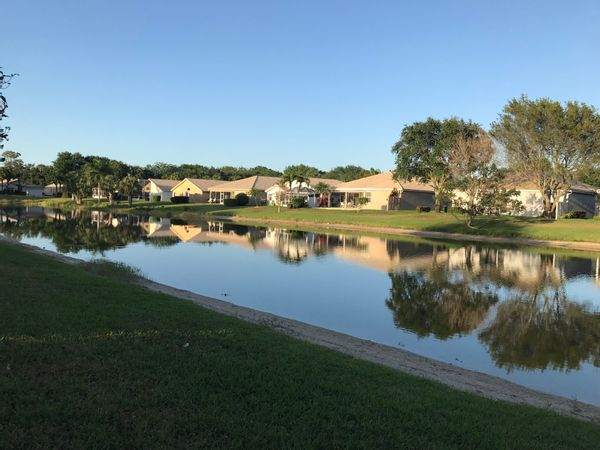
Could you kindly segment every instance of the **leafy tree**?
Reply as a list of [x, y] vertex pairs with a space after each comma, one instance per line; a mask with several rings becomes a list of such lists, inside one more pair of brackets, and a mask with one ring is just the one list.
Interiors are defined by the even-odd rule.
[[514, 190], [507, 190], [502, 187], [502, 182], [504, 178], [504, 172], [500, 170], [491, 162], [495, 152], [492, 140], [482, 129], [479, 134], [469, 137], [459, 136], [451, 151], [449, 159], [453, 181], [453, 186], [459, 190], [459, 194], [455, 198], [454, 203], [464, 211], [466, 219], [465, 224], [471, 228], [474, 217], [481, 214], [499, 212], [507, 209], [510, 204], [518, 202], [512, 198], [517, 196], [518, 192]]
[[492, 124], [491, 135], [504, 146], [510, 169], [535, 182], [544, 200], [545, 216], [552, 216], [559, 198], [569, 190], [575, 177], [591, 161], [598, 161], [600, 149], [600, 116], [594, 108], [583, 103], [570, 101], [563, 104], [546, 98], [530, 100], [526, 95], [508, 102], [498, 120]]
[[283, 173], [290, 173], [297, 177], [309, 178], [312, 177], [322, 177], [324, 174], [324, 172], [314, 167], [303, 164], [299, 164], [297, 165], [290, 165], [285, 168]]
[[87, 188], [84, 180], [82, 180], [83, 169], [87, 161], [80, 153], [71, 153], [66, 151], [58, 153], [57, 157], [53, 163], [55, 182], [64, 186], [64, 193], [70, 193], [78, 203], [81, 201], [81, 195]]
[[[20, 157], [20, 153], [12, 151], [5, 151], [1, 153], [4, 163], [2, 167], [0, 167], [0, 183], [3, 183], [2, 180], [5, 179], [9, 181], [12, 179], [18, 179], [18, 190], [21, 191], [21, 186], [23, 175], [25, 174], [26, 168], [21, 158]], [[0, 187], [4, 188], [3, 184]]]
[[323, 196], [323, 195], [327, 195], [327, 200], [328, 206], [331, 206], [331, 193], [333, 189], [331, 186], [323, 182], [320, 182], [312, 188], [319, 194], [320, 198], [320, 203]]
[[[12, 79], [18, 74], [6, 74], [2, 71], [0, 66], [0, 90], [4, 90], [10, 86]], [[8, 116], [5, 113], [8, 107], [8, 104], [5, 96], [0, 93], [0, 121], [1, 121]], [[4, 147], [3, 141], [8, 140], [8, 133], [11, 129], [8, 127], [4, 127], [0, 126], [0, 149], [1, 151]]]
[[140, 194], [141, 190], [140, 184], [137, 178], [133, 175], [128, 175], [120, 180], [118, 188], [120, 192], [128, 196], [128, 204], [131, 208], [133, 201], [133, 197]]
[[431, 185], [435, 193], [435, 207], [438, 212], [441, 208], [441, 201], [447, 194], [452, 176], [449, 159], [451, 150], [458, 136], [468, 137], [476, 134], [482, 129], [479, 125], [470, 121], [466, 122], [462, 119], [454, 118], [439, 120], [430, 117], [425, 122], [416, 122], [403, 128], [400, 139], [393, 145], [392, 150], [396, 158], [396, 168], [394, 172], [395, 177], [399, 179], [415, 179]]
[[338, 180], [346, 182], [373, 175], [379, 174], [381, 172], [378, 170], [373, 168], [367, 169], [354, 165], [348, 165], [344, 166], [339, 166], [332, 169], [324, 174], [324, 177]]
[[251, 188], [248, 194], [251, 198], [253, 198], [255, 205], [257, 208], [260, 204], [261, 198], [264, 193], [264, 190], [259, 189], [255, 188]]

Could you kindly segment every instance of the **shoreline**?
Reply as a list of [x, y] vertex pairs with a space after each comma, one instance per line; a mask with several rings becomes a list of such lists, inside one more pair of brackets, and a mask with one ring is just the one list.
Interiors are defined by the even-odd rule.
[[[469, 392], [490, 399], [528, 405], [552, 411], [564, 416], [568, 416], [595, 423], [600, 423], [600, 407], [564, 397], [539, 391], [490, 375], [456, 366], [452, 364], [428, 358], [406, 350], [355, 337], [342, 333], [234, 304], [139, 277], [131, 282], [144, 288], [180, 299], [189, 301], [216, 312], [241, 319], [248, 322], [266, 326], [288, 336], [337, 351], [353, 357], [381, 365], [406, 373], [434, 381], [458, 390]], [[0, 236], [0, 240], [20, 246], [32, 252], [50, 257], [71, 265], [86, 265], [86, 261], [61, 254]]]
[[338, 223], [329, 223], [309, 221], [301, 221], [277, 219], [260, 219], [241, 216], [225, 216], [214, 214], [208, 214], [208, 216], [219, 220], [243, 223], [258, 224], [309, 227], [331, 230], [367, 232], [380, 234], [404, 236], [442, 240], [478, 242], [484, 243], [510, 245], [519, 245], [536, 247], [557, 248], [587, 251], [600, 252], [600, 243], [585, 241], [564, 241], [511, 237], [477, 235], [431, 231], [426, 231], [404, 228], [368, 226]]

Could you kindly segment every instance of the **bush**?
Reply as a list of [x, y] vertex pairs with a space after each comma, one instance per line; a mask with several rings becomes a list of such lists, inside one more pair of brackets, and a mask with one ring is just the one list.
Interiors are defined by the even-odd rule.
[[235, 206], [239, 206], [238, 200], [235, 198], [231, 198], [227, 199], [224, 199], [223, 203], [225, 207], [226, 206], [231, 207]]
[[417, 212], [421, 213], [426, 212], [426, 213], [431, 211], [431, 207], [427, 206], [417, 206], [416, 209]]
[[172, 196], [170, 200], [171, 200], [172, 203], [176, 204], [180, 204], [189, 203], [189, 197], [187, 196]]
[[577, 210], [573, 210], [561, 216], [564, 219], [584, 219], [587, 217], [587, 213], [584, 211]]
[[160, 202], [161, 200], [161, 196], [159, 195], [152, 195], [150, 198], [151, 201], [156, 202]]
[[290, 202], [289, 201], [288, 207], [292, 209], [298, 208], [302, 208], [306, 206], [306, 199], [303, 197], [293, 197]]
[[240, 193], [235, 196], [235, 198], [238, 206], [244, 206], [248, 205], [249, 201], [249, 196], [243, 193]]

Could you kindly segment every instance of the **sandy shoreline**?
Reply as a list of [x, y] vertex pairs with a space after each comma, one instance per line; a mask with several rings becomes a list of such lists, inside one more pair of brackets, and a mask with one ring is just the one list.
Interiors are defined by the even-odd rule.
[[367, 226], [348, 224], [271, 219], [261, 219], [238, 216], [221, 216], [212, 214], [208, 216], [219, 220], [230, 221], [242, 223], [267, 224], [286, 226], [296, 226], [328, 230], [352, 231], [414, 237], [444, 240], [476, 242], [509, 245], [517, 245], [537, 247], [559, 248], [585, 251], [600, 252], [600, 243], [584, 241], [561, 241], [524, 238], [475, 235], [406, 229], [402, 228]]
[[[150, 290], [193, 302], [213, 311], [254, 323], [267, 326], [283, 334], [334, 350], [364, 360], [383, 365], [410, 374], [426, 378], [460, 390], [477, 394], [487, 398], [529, 405], [550, 410], [563, 415], [600, 423], [600, 407], [555, 395], [541, 392], [507, 381], [501, 378], [470, 370], [432, 359], [398, 348], [362, 339], [309, 324], [240, 306], [224, 301], [141, 278], [133, 283]], [[1, 240], [19, 245], [31, 251], [48, 256], [71, 265], [84, 265], [86, 261], [63, 255], [34, 246], [13, 241], [1, 236]]]

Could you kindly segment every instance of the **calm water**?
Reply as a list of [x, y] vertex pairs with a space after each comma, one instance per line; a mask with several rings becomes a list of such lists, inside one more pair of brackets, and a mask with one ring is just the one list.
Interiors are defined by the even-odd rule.
[[428, 243], [409, 240], [245, 226], [214, 221], [190, 224], [145, 216], [66, 212], [31, 208], [0, 211], [0, 232], [25, 242], [88, 260], [100, 257], [132, 264], [153, 280], [393, 346], [470, 369], [492, 374], [533, 388], [600, 405], [600, 253], [597, 257], [540, 250], [493, 247], [455, 243]]

